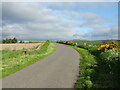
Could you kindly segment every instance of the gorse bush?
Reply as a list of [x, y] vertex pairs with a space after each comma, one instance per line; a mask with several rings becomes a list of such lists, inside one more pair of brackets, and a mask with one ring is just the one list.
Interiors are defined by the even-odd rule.
[[78, 47], [83, 48], [87, 50], [96, 57], [97, 65], [97, 66], [98, 67], [94, 68], [95, 72], [93, 80], [93, 84], [94, 88], [108, 88], [113, 87], [111, 88], [119, 87], [119, 83], [120, 79], [119, 77], [120, 75], [119, 70], [120, 72], [120, 68], [119, 53], [120, 55], [119, 51], [119, 47], [117, 43], [113, 42], [107, 42], [107, 45], [105, 42], [105, 45], [100, 45], [99, 48], [92, 46], [86, 45], [88, 46], [84, 45], [78, 45]]
[[98, 49], [99, 50], [105, 51], [113, 49], [119, 49], [119, 46], [115, 43], [113, 42], [111, 43], [99, 46]]
[[65, 44], [74, 46], [76, 44], [74, 42], [70, 41], [57, 41], [57, 43]]
[[[78, 44], [75, 49], [79, 52], [80, 52], [81, 57], [80, 58], [81, 61], [80, 66], [80, 76], [78, 80], [76, 85], [74, 86], [77, 88], [85, 88], [83, 89], [92, 88], [118, 88], [120, 83], [120, 65], [120, 55], [119, 57], [120, 52], [119, 41], [102, 41], [75, 41], [73, 42]], [[63, 43], [61, 44], [65, 44], [67, 43]]]

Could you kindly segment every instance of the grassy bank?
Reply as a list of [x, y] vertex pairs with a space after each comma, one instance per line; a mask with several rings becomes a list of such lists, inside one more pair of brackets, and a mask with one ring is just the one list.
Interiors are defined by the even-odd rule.
[[[92, 88], [119, 88], [120, 80], [120, 62], [120, 58], [119, 53], [120, 55], [119, 48], [114, 48], [114, 47], [110, 49], [108, 47], [105, 51], [101, 49], [102, 50], [98, 50], [98, 47], [100, 47], [106, 46], [100, 41], [74, 41], [75, 43], [77, 42], [77, 45], [73, 44], [73, 42], [72, 41], [69, 45], [70, 46], [77, 50], [80, 54], [80, 78], [79, 76], [75, 86], [77, 88], [83, 89]], [[68, 45], [69, 44], [64, 41], [63, 42], [62, 44], [66, 44]], [[117, 43], [119, 43], [119, 41], [114, 41]], [[112, 42], [111, 40], [110, 43]], [[102, 44], [103, 46], [101, 46]]]
[[[95, 68], [94, 67], [94, 71], [95, 71], [93, 75], [92, 74], [93, 80], [92, 78], [93, 86], [91, 87], [96, 88], [119, 88], [120, 86], [119, 87], [120, 81], [120, 77], [119, 79], [120, 73], [119, 74], [120, 68], [120, 59], [119, 54], [120, 54], [119, 50], [114, 48], [109, 50], [104, 51], [102, 50], [98, 50], [98, 48], [101, 44], [100, 45], [101, 41], [97, 41], [96, 46], [95, 43], [94, 41], [90, 41], [92, 42], [86, 45], [85, 46], [83, 42], [83, 45], [80, 40], [79, 42], [77, 41], [78, 44], [77, 47], [82, 48], [86, 50], [95, 57], [97, 64]], [[115, 41], [115, 43], [119, 43], [119, 41]], [[112, 42], [113, 41], [109, 41], [108, 43]], [[81, 51], [80, 55], [82, 53]], [[94, 45], [91, 44], [93, 44], [94, 42]], [[103, 42], [102, 44], [104, 44]]]
[[95, 57], [86, 50], [81, 48], [75, 47], [72, 48], [76, 49], [80, 54], [80, 77], [79, 77], [77, 82], [75, 86], [75, 88], [89, 88], [93, 87], [93, 79], [94, 77], [93, 76], [95, 72], [95, 68], [97, 65], [97, 63]]
[[118, 61], [118, 54], [113, 52], [114, 51], [109, 51], [100, 53], [99, 55], [90, 53], [91, 52], [87, 50], [82, 48], [76, 47], [73, 48], [76, 49], [80, 54], [80, 77], [79, 77], [77, 82], [75, 86], [77, 88], [85, 88], [83, 89], [90, 88], [118, 88], [119, 86], [120, 80], [119, 82], [120, 78], [119, 79], [120, 72], [119, 74], [120, 66], [120, 61]]
[[41, 60], [50, 55], [56, 50], [56, 46], [51, 43], [48, 41], [42, 46], [42, 48], [36, 51], [19, 50], [12, 51], [8, 50], [3, 50], [2, 53], [2, 77], [0, 77], [0, 78], [4, 77], [3, 78], [20, 70], [32, 64], [36, 63], [36, 62]]

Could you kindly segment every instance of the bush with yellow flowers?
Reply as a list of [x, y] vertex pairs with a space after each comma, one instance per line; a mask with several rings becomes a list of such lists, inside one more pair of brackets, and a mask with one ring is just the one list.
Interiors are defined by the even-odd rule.
[[57, 41], [57, 43], [65, 44], [67, 42], [65, 41]]
[[75, 45], [75, 43], [71, 41], [57, 41], [57, 43], [65, 44], [70, 45]]
[[113, 42], [109, 44], [102, 45], [96, 49], [99, 49], [97, 50], [105, 51], [115, 49], [119, 49], [118, 45], [115, 43]]
[[98, 50], [104, 50], [104, 51], [108, 49], [110, 46], [110, 44], [106, 44], [104, 45], [100, 45], [102, 46], [98, 47]]
[[74, 45], [75, 43], [71, 41], [66, 41], [66, 44], [69, 45]]

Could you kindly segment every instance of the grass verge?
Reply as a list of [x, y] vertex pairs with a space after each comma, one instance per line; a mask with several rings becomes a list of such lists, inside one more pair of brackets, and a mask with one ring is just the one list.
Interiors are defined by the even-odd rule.
[[42, 47], [40, 50], [34, 52], [32, 51], [28, 51], [26, 55], [23, 54], [23, 50], [12, 51], [8, 50], [3, 50], [2, 53], [2, 70], [1, 68], [2, 72], [2, 76], [0, 78], [3, 78], [16, 72], [26, 67], [39, 61], [45, 58], [50, 55], [54, 52], [55, 52], [56, 48], [57, 47], [53, 44], [49, 42], [46, 42]]
[[[81, 89], [82, 87], [82, 89], [95, 88], [119, 88], [120, 86], [119, 87], [120, 81], [120, 71], [119, 73], [120, 69], [120, 55], [119, 57], [120, 52], [119, 51], [115, 49], [109, 50], [102, 52], [104, 51], [98, 51], [96, 47], [94, 46], [83, 45], [79, 45], [75, 46], [69, 45], [70, 46], [68, 47], [72, 47], [77, 50], [80, 54], [80, 77], [78, 77], [77, 84], [76, 82], [75, 88]], [[67, 46], [68, 46], [68, 45], [64, 45]]]
[[95, 57], [91, 54], [88, 52], [89, 51], [81, 48], [75, 47], [72, 47], [80, 53], [80, 76], [78, 78], [77, 82], [75, 86], [75, 88], [89, 88], [93, 87], [93, 76], [95, 72], [94, 68], [95, 68], [97, 63]]
[[94, 87], [94, 81], [93, 83], [95, 73], [95, 69], [97, 66], [97, 61], [95, 56], [91, 54], [88, 50], [74, 46], [73, 46], [62, 44], [62, 45], [74, 48], [77, 52], [78, 50], [78, 52], [80, 55], [80, 68], [79, 66], [80, 70], [79, 75], [80, 75], [77, 80], [76, 85], [75, 83], [75, 88], [80, 89], [85, 89]]

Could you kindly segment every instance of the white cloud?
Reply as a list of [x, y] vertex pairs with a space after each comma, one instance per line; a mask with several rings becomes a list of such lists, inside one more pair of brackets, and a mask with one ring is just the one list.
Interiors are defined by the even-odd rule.
[[103, 40], [110, 39], [108, 40], [114, 39], [118, 39], [118, 26], [111, 26], [107, 27], [103, 27], [97, 28], [93, 30], [88, 33], [87, 33], [82, 36], [87, 38], [85, 39], [97, 40], [101, 40], [99, 39]]
[[74, 34], [79, 32], [78, 30], [70, 29], [72, 28], [61, 26], [62, 25], [57, 25], [53, 24], [55, 25], [49, 24], [42, 24], [38, 23], [40, 24], [28, 23], [30, 24], [26, 24], [25, 26], [21, 24], [22, 25], [15, 25], [17, 24], [13, 25], [10, 25], [3, 28], [3, 36], [9, 38], [17, 37], [17, 38], [25, 40], [41, 40], [54, 39], [52, 40], [57, 39], [57, 40], [61, 39], [65, 39], [69, 40], [70, 39], [74, 39], [73, 34], [74, 36]]
[[[79, 11], [81, 12], [67, 10], [70, 9], [68, 7], [72, 8], [75, 7], [77, 8], [75, 3], [71, 3], [68, 5], [64, 3], [56, 4], [56, 6], [55, 5], [55, 3], [51, 4], [52, 5], [55, 7], [60, 7], [62, 6], [68, 8], [68, 9], [65, 9], [61, 10], [52, 8], [48, 6], [50, 3], [3, 3], [3, 38], [11, 38], [16, 37], [23, 40], [45, 40], [49, 39], [53, 40], [56, 39], [58, 40], [63, 39], [67, 40], [78, 39], [88, 39], [90, 38], [89, 33], [91, 33], [93, 38], [96, 37], [100, 38], [99, 39], [105, 35], [107, 33], [112, 33], [111, 38], [116, 38], [117, 34], [116, 31], [117, 33], [116, 27], [104, 27], [104, 25], [110, 23], [110, 21], [102, 16], [96, 13], [92, 12], [85, 12]], [[92, 29], [95, 32], [88, 31], [88, 33], [84, 32], [82, 28], [85, 27]], [[90, 8], [92, 6], [88, 4]], [[92, 8], [96, 8], [96, 5], [95, 7], [93, 6]]]
[[13, 21], [19, 22], [20, 21], [24, 21], [22, 22], [29, 21], [40, 21], [41, 19], [41, 21], [46, 18], [46, 20], [50, 19], [50, 20], [53, 18], [47, 17], [48, 12], [49, 13], [53, 11], [51, 9], [47, 9], [43, 8], [45, 9], [39, 8], [30, 7], [32, 6], [30, 4], [30, 6], [25, 3], [3, 3], [3, 19]]

